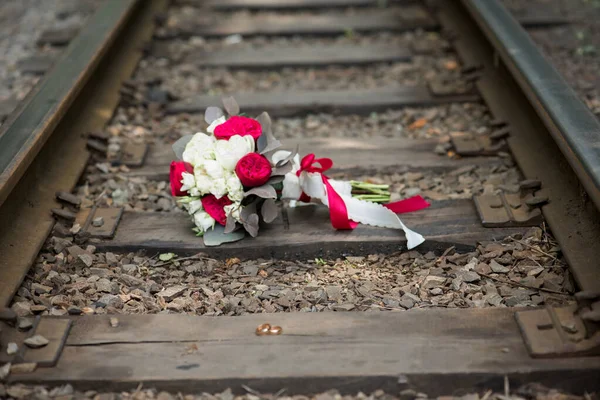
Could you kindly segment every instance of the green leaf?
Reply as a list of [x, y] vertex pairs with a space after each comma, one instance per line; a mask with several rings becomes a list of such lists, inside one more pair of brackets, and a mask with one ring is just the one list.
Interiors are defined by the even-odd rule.
[[226, 224], [224, 229], [224, 233], [229, 233], [233, 232], [236, 228], [237, 223], [236, 222], [235, 218], [230, 214], [227, 215]]
[[293, 167], [293, 163], [292, 162], [288, 162], [288, 163], [282, 166], [279, 166], [272, 169], [271, 177], [276, 176], [283, 176], [292, 171]]
[[163, 253], [159, 255], [159, 259], [162, 261], [169, 261], [173, 259], [176, 255], [173, 253]]
[[223, 104], [225, 109], [228, 113], [230, 115], [235, 116], [239, 114], [240, 110], [240, 108], [238, 104], [234, 98], [230, 96], [222, 99]]
[[292, 152], [286, 157], [278, 162], [277, 161], [276, 167], [280, 167], [286, 164], [291, 161], [292, 161], [296, 154], [298, 154], [299, 146], [298, 144], [293, 152]]
[[224, 115], [223, 111], [218, 107], [215, 107], [211, 106], [206, 109], [205, 114], [205, 120], [209, 125], [216, 120]]
[[218, 224], [211, 230], [207, 230], [204, 235], [203, 240], [205, 246], [209, 247], [214, 246], [218, 246], [224, 243], [234, 242], [243, 239], [245, 235], [244, 231], [240, 230], [229, 233], [224, 233], [224, 226]]
[[172, 146], [173, 152], [174, 150], [175, 155], [178, 160], [182, 160], [185, 148], [189, 142], [193, 137], [193, 135], [186, 135], [177, 140]]
[[261, 214], [263, 218], [263, 220], [267, 223], [269, 223], [276, 219], [279, 211], [277, 205], [273, 199], [266, 199], [261, 208]]
[[277, 194], [275, 190], [271, 185], [266, 184], [261, 186], [253, 188], [248, 191], [244, 193], [244, 196], [255, 195], [262, 198], [270, 198], [274, 199], [277, 198]]
[[251, 214], [243, 223], [244, 228], [252, 237], [256, 237], [258, 233], [259, 225], [259, 218], [257, 214]]

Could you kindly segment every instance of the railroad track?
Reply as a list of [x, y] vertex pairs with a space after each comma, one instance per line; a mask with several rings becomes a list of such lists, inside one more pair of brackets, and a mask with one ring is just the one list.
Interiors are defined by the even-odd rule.
[[[496, 389], [533, 381], [580, 393], [600, 389], [600, 345], [598, 329], [600, 206], [597, 139], [599, 123], [534, 47], [523, 28], [537, 29], [569, 22], [558, 15], [512, 17], [497, 1], [252, 0], [168, 1], [106, 0], [35, 90], [0, 130], [0, 302], [8, 308], [1, 311], [0, 364], [12, 362], [6, 382], [50, 385], [71, 384], [80, 389], [131, 390], [139, 385], [186, 392], [242, 391], [243, 384], [261, 392], [313, 393], [335, 387], [343, 392], [414, 389], [435, 396], [462, 390]], [[425, 235], [426, 242], [410, 253], [394, 231], [361, 227], [350, 233], [331, 231], [325, 211], [313, 208], [284, 209], [280, 218], [257, 238], [208, 248], [188, 230], [187, 215], [177, 211], [166, 184], [172, 143], [181, 136], [204, 129], [203, 110], [231, 93], [250, 116], [266, 110], [274, 119], [274, 131], [290, 146], [332, 157], [336, 167], [332, 176], [389, 182], [401, 198], [420, 192], [433, 202], [430, 208], [402, 216], [407, 225]], [[281, 336], [255, 336], [256, 327], [266, 322], [283, 327]], [[40, 334], [50, 342], [39, 350], [27, 347], [25, 338]], [[18, 344], [17, 354], [7, 355], [8, 342]]]

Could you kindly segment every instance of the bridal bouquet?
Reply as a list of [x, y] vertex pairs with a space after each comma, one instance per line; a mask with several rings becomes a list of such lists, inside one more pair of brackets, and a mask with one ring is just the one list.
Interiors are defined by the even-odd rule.
[[380, 204], [390, 200], [388, 185], [375, 185], [364, 182], [332, 180], [323, 174], [334, 165], [329, 158], [316, 158], [314, 154], [309, 154], [300, 160], [297, 151], [279, 150], [281, 143], [272, 135], [270, 118], [267, 113], [263, 113], [255, 119], [239, 114], [239, 107], [232, 97], [223, 100], [225, 111], [217, 107], [209, 107], [205, 113], [205, 119], [208, 124], [207, 133], [201, 132], [180, 138], [172, 147], [179, 161], [172, 161], [170, 168], [170, 180], [172, 193], [192, 217], [197, 235], [204, 236], [205, 246], [214, 245], [243, 239], [245, 230], [254, 238], [258, 233], [260, 221], [268, 223], [276, 219], [278, 212], [278, 200], [290, 200], [290, 204], [314, 202], [321, 203], [329, 208], [331, 223], [335, 229], [353, 229], [360, 223], [381, 227], [399, 229], [405, 232], [409, 250], [425, 241], [421, 235], [408, 229], [398, 217], [397, 213], [410, 212], [430, 206], [420, 195], [394, 203]]

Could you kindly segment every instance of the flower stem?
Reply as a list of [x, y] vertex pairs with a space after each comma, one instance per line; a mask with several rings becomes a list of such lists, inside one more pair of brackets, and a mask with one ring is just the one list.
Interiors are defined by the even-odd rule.
[[355, 181], [350, 181], [352, 188], [352, 196], [357, 199], [362, 200], [369, 201], [377, 203], [386, 203], [390, 201], [390, 196], [389, 185], [381, 184], [373, 184], [365, 182]]

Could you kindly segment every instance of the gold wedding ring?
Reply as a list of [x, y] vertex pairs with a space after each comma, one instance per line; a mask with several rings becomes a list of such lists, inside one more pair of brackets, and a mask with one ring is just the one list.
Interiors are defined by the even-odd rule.
[[268, 335], [271, 329], [272, 329], [271, 325], [267, 323], [268, 324], [263, 324], [258, 326], [256, 329], [256, 335], [262, 336], [263, 335]]
[[279, 326], [271, 326], [270, 324], [266, 323], [258, 326], [255, 331], [256, 335], [260, 336], [267, 335], [280, 335], [283, 331], [281, 327]]
[[283, 330], [282, 329], [280, 326], [274, 326], [270, 328], [269, 333], [271, 335], [277, 335], [281, 334]]

